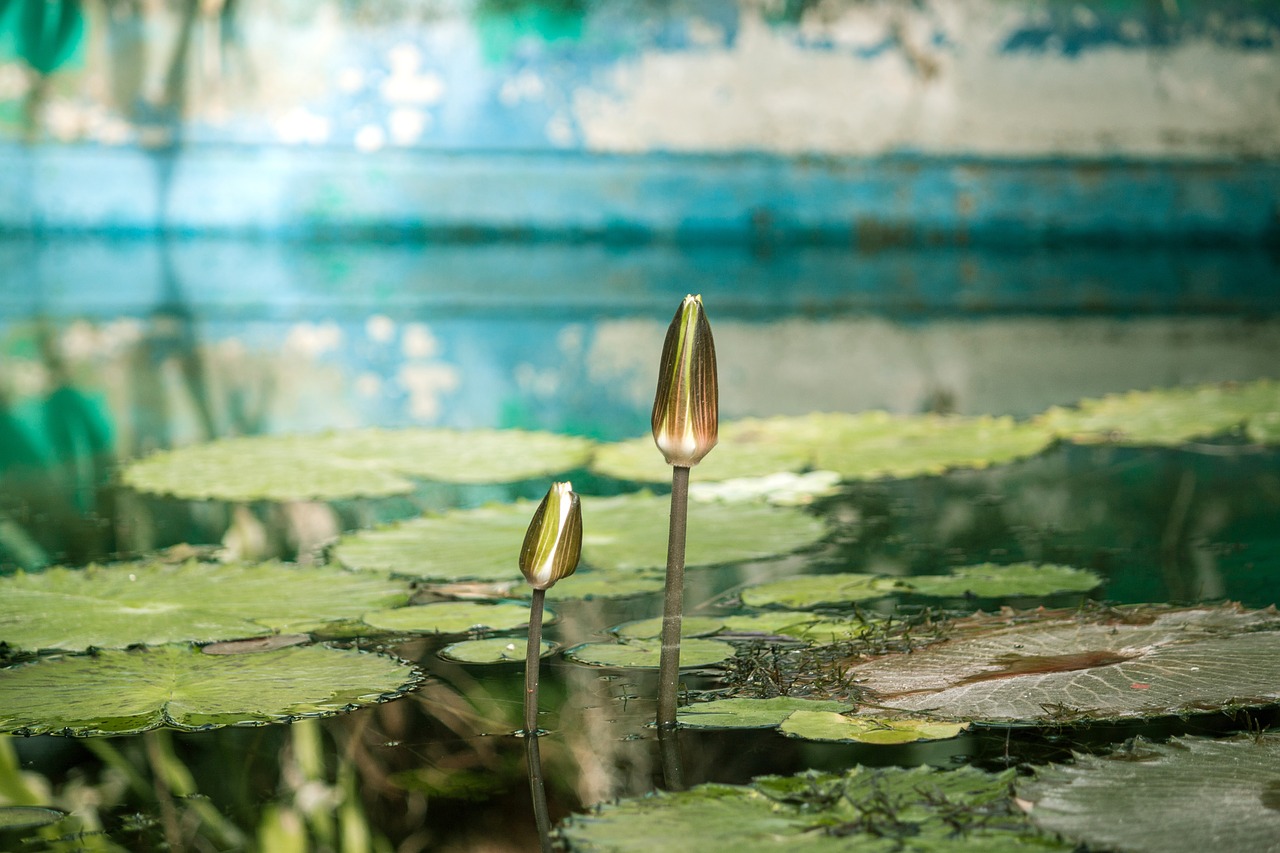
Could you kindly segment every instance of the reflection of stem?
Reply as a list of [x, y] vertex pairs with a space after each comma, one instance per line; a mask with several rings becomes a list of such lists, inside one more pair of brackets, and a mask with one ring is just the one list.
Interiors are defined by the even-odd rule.
[[159, 739], [161, 735], [156, 731], [148, 731], [143, 735], [149, 762], [152, 766], [152, 776], [154, 791], [160, 810], [163, 829], [168, 849], [177, 853], [182, 853], [185, 849], [177, 811], [165, 766], [168, 760], [168, 756]]
[[532, 594], [525, 676], [524, 730], [530, 787], [538, 832], [544, 853], [549, 853], [552, 849], [550, 841], [550, 823], [542, 774], [538, 738], [538, 696], [542, 627], [545, 593], [545, 589], [534, 589]]
[[681, 791], [686, 789], [684, 781], [678, 729], [669, 727], [659, 726], [658, 731], [658, 737], [665, 788], [671, 791]]
[[686, 538], [689, 468], [676, 465], [673, 469], [669, 535], [662, 632], [662, 644], [660, 656], [657, 725], [661, 728], [673, 728], [676, 724], [676, 701], [679, 673], [679, 663], [683, 598], [683, 580]]

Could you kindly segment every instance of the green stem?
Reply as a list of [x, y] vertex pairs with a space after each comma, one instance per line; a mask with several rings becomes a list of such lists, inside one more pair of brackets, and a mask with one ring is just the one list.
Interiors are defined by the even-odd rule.
[[686, 537], [689, 467], [673, 466], [671, 505], [662, 633], [662, 644], [660, 656], [658, 705], [656, 723], [661, 728], [674, 728], [676, 724], [676, 705], [679, 677], [679, 664], [683, 599], [683, 581]]
[[542, 773], [538, 738], [540, 734], [537, 719], [542, 626], [545, 596], [545, 589], [533, 589], [526, 663], [524, 715], [524, 734], [526, 741], [526, 754], [533, 807], [543, 853], [551, 853], [550, 822]]

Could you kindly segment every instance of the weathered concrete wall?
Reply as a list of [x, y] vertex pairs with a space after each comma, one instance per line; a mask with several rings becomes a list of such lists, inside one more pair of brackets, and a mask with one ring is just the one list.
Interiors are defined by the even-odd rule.
[[[293, 230], [423, 227], [671, 230], [711, 220], [747, 235], [764, 226], [845, 233], [856, 222], [960, 234], [1025, 227], [1032, 237], [1123, 232], [1265, 239], [1276, 227], [1274, 162], [1280, 158], [1280, 1], [1154, 3], [1137, 0], [700, 0], [696, 2], [553, 0], [288, 0], [116, 3], [99, 0], [13, 0], [0, 21], [0, 141], [0, 227]], [[1164, 172], [1126, 167], [1154, 161], [1217, 171]], [[599, 212], [593, 225], [574, 207], [577, 194]], [[1082, 177], [1070, 171], [1083, 162], [1109, 166]], [[1045, 182], [1039, 172], [1060, 165], [1066, 177]]]

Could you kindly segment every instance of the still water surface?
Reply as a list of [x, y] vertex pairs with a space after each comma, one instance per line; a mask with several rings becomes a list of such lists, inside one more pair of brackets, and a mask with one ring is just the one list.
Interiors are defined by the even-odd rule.
[[[2, 243], [0, 284], [0, 571], [80, 564], [189, 543], [247, 557], [316, 558], [335, 533], [438, 508], [541, 496], [545, 483], [446, 489], [425, 484], [409, 498], [276, 507], [166, 501], [124, 493], [112, 483], [119, 462], [162, 448], [229, 435], [285, 433], [365, 425], [540, 428], [610, 440], [645, 434], [662, 332], [684, 292], [702, 292], [715, 330], [721, 371], [722, 418], [873, 409], [1028, 415], [1112, 391], [1280, 375], [1275, 259], [1250, 253], [1134, 251], [848, 253], [824, 248], [767, 253], [670, 247], [514, 246], [290, 246], [225, 241]], [[386, 649], [418, 663], [434, 677], [408, 698], [341, 717], [259, 729], [77, 741], [43, 737], [15, 741], [23, 766], [104, 834], [21, 848], [158, 850], [177, 839], [191, 850], [270, 849], [269, 839], [309, 837], [316, 849], [362, 849], [340, 833], [395, 850], [525, 850], [536, 846], [518, 730], [522, 692], [520, 666], [464, 666], [439, 659], [445, 638], [388, 642]], [[975, 562], [1047, 561], [1094, 569], [1108, 580], [1096, 597], [1120, 603], [1235, 600], [1256, 608], [1280, 601], [1280, 454], [1216, 446], [1185, 450], [1061, 447], [1015, 465], [936, 477], [851, 485], [812, 506], [833, 531], [819, 547], [776, 561], [704, 571], [689, 577], [686, 613], [721, 609], [722, 593], [748, 580], [832, 570], [917, 575]], [[649, 672], [593, 669], [555, 657], [543, 666], [543, 754], [553, 817], [652, 789], [661, 774], [651, 728], [656, 680]], [[683, 733], [686, 781], [742, 782], [755, 775], [860, 764], [975, 763], [986, 768], [1060, 758], [1071, 748], [1101, 748], [1136, 733], [1222, 731], [1243, 723], [1223, 715], [1147, 726], [1093, 727], [1071, 733], [980, 731], [935, 745], [888, 747], [815, 745], [768, 733]], [[561, 603], [547, 637], [565, 645], [600, 638], [611, 625], [660, 613], [660, 596]], [[690, 689], [717, 689], [749, 679], [760, 696], [787, 690], [770, 675], [767, 651], [731, 667], [690, 674]], [[1079, 595], [1050, 599], [946, 602], [952, 608], [1079, 604]], [[612, 494], [632, 486], [573, 471], [578, 491]]]

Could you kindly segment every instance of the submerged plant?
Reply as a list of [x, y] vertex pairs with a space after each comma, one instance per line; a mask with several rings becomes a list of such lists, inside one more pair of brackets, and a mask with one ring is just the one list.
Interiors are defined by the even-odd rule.
[[542, 624], [546, 590], [575, 571], [581, 554], [582, 524], [580, 500], [569, 482], [555, 482], [538, 506], [527, 530], [519, 556], [519, 564], [522, 574], [533, 589], [531, 606], [525, 680], [524, 725], [531, 791], [543, 850], [550, 850], [549, 834], [550, 824], [540, 766], [537, 717]]
[[657, 723], [660, 728], [676, 727], [676, 699], [678, 680], [689, 475], [691, 469], [716, 445], [718, 429], [718, 394], [716, 360], [713, 338], [700, 295], [687, 295], [673, 318], [665, 338], [651, 423], [654, 440], [673, 472], [659, 680]]

